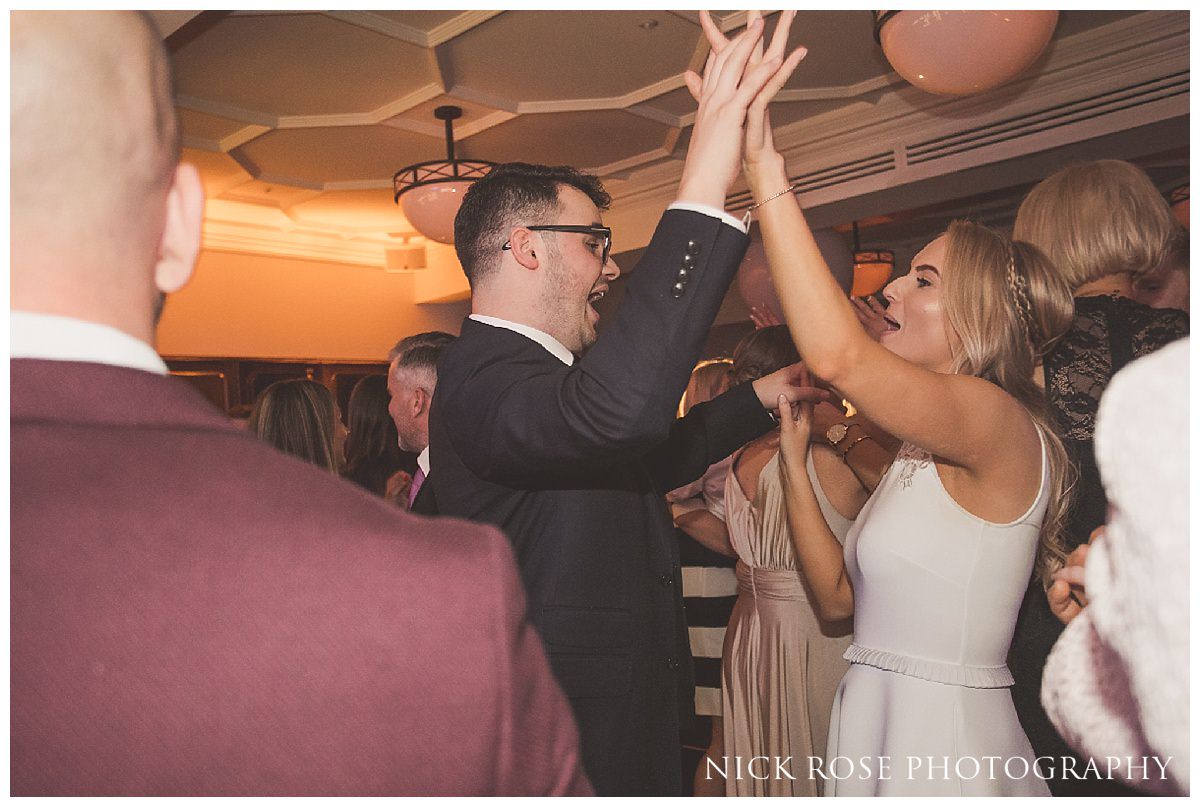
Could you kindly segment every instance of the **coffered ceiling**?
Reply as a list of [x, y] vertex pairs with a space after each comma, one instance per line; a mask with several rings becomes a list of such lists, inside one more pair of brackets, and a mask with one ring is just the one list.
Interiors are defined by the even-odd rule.
[[[306, 243], [332, 260], [382, 266], [384, 249], [422, 243], [392, 199], [391, 175], [406, 165], [445, 156], [443, 126], [431, 114], [438, 105], [455, 104], [465, 112], [454, 128], [460, 158], [576, 165], [599, 174], [615, 198], [616, 250], [639, 248], [679, 177], [695, 109], [683, 81], [684, 70], [701, 66], [708, 51], [694, 11], [395, 11], [237, 12], [155, 12], [174, 61], [186, 156], [200, 167], [209, 195], [207, 245], [283, 254]], [[831, 203], [1011, 156], [1022, 148], [1050, 147], [1187, 114], [1188, 12], [1062, 11], [1052, 45], [1026, 76], [1011, 86], [973, 99], [949, 100], [919, 92], [893, 73], [872, 37], [870, 11], [804, 11], [793, 26], [792, 45], [807, 44], [810, 53], [785, 88], [772, 114], [793, 171], [826, 179], [809, 185], [813, 203]], [[1025, 127], [1022, 134], [975, 142], [972, 157], [941, 145], [947, 137], [1003, 125]], [[1078, 111], [1039, 129], [1034, 120], [1088, 99], [1105, 106], [1103, 117]], [[716, 13], [722, 29], [732, 32], [744, 25], [745, 11]], [[916, 171], [919, 143], [935, 143], [936, 156]], [[1136, 96], [1137, 104], [1122, 107], [1114, 98]]]

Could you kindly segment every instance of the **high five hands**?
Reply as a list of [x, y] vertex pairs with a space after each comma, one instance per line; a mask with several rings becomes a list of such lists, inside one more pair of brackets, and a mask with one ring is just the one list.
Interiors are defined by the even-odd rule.
[[678, 199], [723, 208], [725, 195], [739, 172], [739, 158], [748, 159], [751, 137], [757, 141], [756, 154], [763, 151], [762, 142], [770, 143], [769, 127], [766, 123], [766, 106], [787, 80], [807, 51], [800, 47], [785, 58], [787, 38], [795, 11], [783, 11], [769, 46], [764, 50], [762, 39], [764, 24], [761, 12], [750, 11], [745, 31], [730, 40], [719, 30], [708, 13], [701, 11], [700, 21], [711, 48], [702, 77], [690, 70], [685, 73], [685, 84], [699, 103]]

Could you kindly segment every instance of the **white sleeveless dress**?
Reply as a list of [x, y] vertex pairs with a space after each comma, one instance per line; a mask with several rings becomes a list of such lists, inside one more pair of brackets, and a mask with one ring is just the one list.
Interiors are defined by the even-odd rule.
[[1046, 784], [1033, 770], [1034, 753], [1019, 723], [1008, 687], [1014, 682], [1005, 662], [1018, 611], [1033, 568], [1040, 527], [1047, 507], [1049, 483], [1043, 439], [1041, 483], [1037, 497], [1026, 513], [1009, 524], [993, 524], [964, 511], [945, 490], [929, 453], [905, 443], [845, 540], [845, 561], [855, 594], [854, 641], [844, 657], [853, 663], [840, 684], [835, 700], [825, 761], [826, 795], [1050, 795]]

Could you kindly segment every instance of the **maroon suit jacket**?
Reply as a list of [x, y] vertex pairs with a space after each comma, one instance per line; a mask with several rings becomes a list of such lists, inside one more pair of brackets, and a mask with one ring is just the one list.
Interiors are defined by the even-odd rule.
[[186, 795], [221, 794], [322, 795], [592, 793], [579, 764], [577, 734], [568, 705], [550, 672], [539, 638], [525, 620], [525, 604], [508, 543], [497, 530], [456, 520], [413, 517], [348, 483], [277, 452], [232, 425], [182, 382], [135, 370], [88, 363], [12, 360], [11, 367], [11, 789], [13, 795]]

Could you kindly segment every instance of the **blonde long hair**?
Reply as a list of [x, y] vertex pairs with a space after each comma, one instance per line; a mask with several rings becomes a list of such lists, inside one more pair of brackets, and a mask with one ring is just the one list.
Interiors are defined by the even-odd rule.
[[945, 275], [942, 299], [947, 321], [962, 343], [955, 350], [954, 372], [976, 376], [994, 383], [1024, 406], [1046, 439], [1050, 485], [1048, 508], [1042, 525], [1035, 573], [1046, 585], [1050, 573], [1065, 562], [1064, 522], [1075, 473], [1050, 415], [1045, 394], [1033, 381], [1036, 365], [1072, 323], [1074, 306], [1070, 286], [1036, 247], [1019, 241], [1015, 242], [980, 224], [955, 220], [947, 230], [946, 264], [954, 268]]
[[726, 391], [730, 386], [730, 371], [733, 359], [725, 357], [701, 360], [693, 369], [688, 385], [680, 402], [677, 414], [682, 418], [694, 405], [709, 401]]

